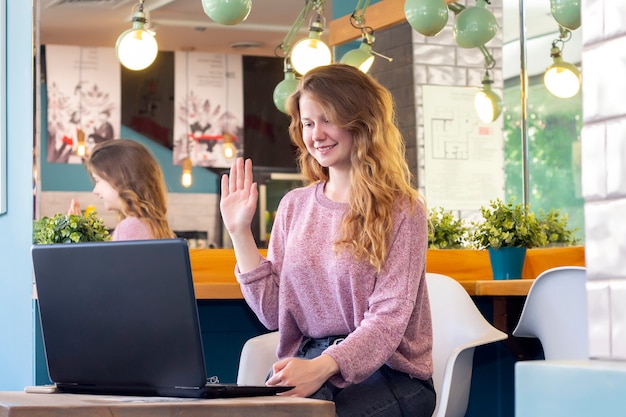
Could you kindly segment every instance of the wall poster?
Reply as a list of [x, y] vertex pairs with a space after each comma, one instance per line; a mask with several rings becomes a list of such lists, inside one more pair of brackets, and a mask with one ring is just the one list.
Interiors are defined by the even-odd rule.
[[479, 210], [481, 206], [488, 205], [489, 200], [504, 197], [504, 145], [502, 123], [502, 117], [491, 123], [482, 123], [474, 110], [474, 96], [478, 89], [469, 87], [456, 87], [423, 85], [423, 103], [425, 150], [425, 185], [426, 201], [430, 207], [442, 207], [447, 210]]
[[46, 77], [48, 112], [47, 161], [53, 163], [81, 163], [83, 158], [97, 144], [103, 141], [119, 138], [121, 114], [121, 69], [113, 48], [51, 45], [46, 45], [45, 53]]
[[178, 165], [186, 158], [190, 158], [194, 166], [224, 168], [229, 167], [235, 158], [243, 155], [244, 144], [243, 129], [243, 74], [242, 57], [238, 55], [205, 53], [201, 52], [175, 52], [175, 94], [173, 163]]

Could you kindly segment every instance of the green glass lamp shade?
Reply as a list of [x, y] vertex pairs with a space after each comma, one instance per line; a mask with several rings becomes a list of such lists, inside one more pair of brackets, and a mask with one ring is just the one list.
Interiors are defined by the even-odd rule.
[[463, 48], [472, 48], [479, 47], [490, 41], [495, 35], [498, 29], [498, 25], [495, 17], [486, 7], [486, 2], [483, 0], [477, 0], [476, 5], [463, 10], [456, 16], [453, 28], [453, 36], [457, 44]]
[[202, 0], [203, 9], [207, 16], [217, 23], [224, 25], [236, 25], [246, 20], [251, 10], [251, 0]]
[[550, 7], [552, 15], [559, 25], [570, 30], [574, 30], [581, 26], [581, 0], [550, 0]]
[[286, 113], [286, 109], [285, 106], [287, 98], [297, 89], [299, 82], [296, 78], [294, 71], [286, 71], [284, 80], [283, 80], [278, 84], [276, 86], [273, 93], [273, 100], [275, 105], [280, 112]]
[[479, 118], [485, 123], [490, 123], [496, 120], [501, 114], [503, 106], [502, 100], [498, 94], [493, 91], [490, 84], [486, 82], [481, 90], [476, 93], [474, 100], [475, 108]]
[[445, 0], [406, 0], [404, 4], [404, 11], [407, 21], [414, 30], [425, 36], [435, 36], [445, 27], [448, 21], [448, 8]]
[[354, 67], [359, 68], [362, 72], [367, 73], [371, 67], [374, 61], [374, 56], [372, 53], [372, 49], [371, 45], [366, 42], [362, 42], [359, 48], [353, 49], [344, 54], [340, 61], [341, 63], [353, 66]]

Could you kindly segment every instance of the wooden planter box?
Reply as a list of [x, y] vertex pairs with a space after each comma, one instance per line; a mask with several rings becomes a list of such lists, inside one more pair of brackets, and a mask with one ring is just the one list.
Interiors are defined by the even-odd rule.
[[[427, 272], [441, 273], [452, 277], [460, 281], [467, 280], [485, 280], [492, 279], [492, 275], [488, 252], [484, 250], [458, 249], [428, 249], [427, 254], [427, 262], [426, 266]], [[572, 247], [553, 247], [528, 249], [522, 274], [523, 278], [534, 279], [545, 270], [560, 266], [585, 266], [585, 257], [584, 246], [576, 246]]]

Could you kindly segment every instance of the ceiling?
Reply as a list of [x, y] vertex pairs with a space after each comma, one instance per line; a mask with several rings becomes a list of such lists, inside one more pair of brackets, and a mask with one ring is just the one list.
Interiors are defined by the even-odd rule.
[[[254, 0], [250, 14], [246, 20], [239, 25], [227, 26], [214, 23], [204, 12], [200, 0], [145, 0], [144, 9], [148, 14], [150, 28], [156, 31], [156, 36], [160, 50], [190, 50], [219, 53], [237, 53], [262, 56], [274, 56], [276, 47], [281, 43], [305, 4], [304, 0]], [[114, 46], [119, 34], [131, 27], [131, 17], [137, 10], [138, 0], [36, 0], [35, 20], [38, 14], [40, 44], [62, 44], [84, 46]], [[332, 14], [332, 1], [325, 0], [325, 17], [330, 20]]]
[[[250, 55], [273, 56], [275, 49], [283, 40], [304, 5], [304, 0], [254, 0], [249, 17], [239, 25], [227, 26], [214, 23], [204, 12], [200, 0], [145, 0], [145, 9], [148, 13], [149, 25], [155, 30], [160, 50], [191, 50], [222, 53], [240, 53]], [[114, 46], [119, 34], [131, 27], [130, 19], [138, 4], [138, 0], [35, 0], [39, 17], [40, 39], [42, 44], [64, 44], [88, 46]], [[547, 33], [555, 33], [558, 29], [550, 14], [550, 2], [546, 0], [524, 0], [528, 39]], [[492, 0], [494, 5], [503, 4], [504, 22], [502, 35], [505, 44], [519, 37], [519, 0]], [[325, 0], [325, 15], [328, 20], [332, 18], [332, 0]]]
[[[249, 17], [240, 24], [232, 26], [221, 25], [214, 22], [204, 13], [201, 0], [145, 0], [145, 9], [148, 13], [150, 27], [155, 31], [160, 50], [172, 51], [179, 50], [266, 56], [276, 56], [276, 50], [283, 40], [305, 4], [305, 0], [254, 0]], [[35, 19], [38, 23], [40, 44], [52, 44], [113, 47], [119, 34], [131, 27], [131, 15], [137, 10], [138, 0], [35, 0]], [[505, 79], [519, 73], [519, 8], [520, 2], [524, 4], [525, 13], [528, 61], [528, 69], [531, 74], [543, 72], [551, 62], [549, 54], [551, 42], [558, 36], [558, 27], [550, 12], [550, 0], [491, 0], [494, 7], [502, 5], [503, 21], [502, 29], [504, 75]], [[564, 59], [569, 62], [580, 62], [581, 30], [576, 30], [564, 51]], [[327, 21], [332, 18], [332, 0], [325, 0], [325, 14]], [[307, 29], [305, 24], [302, 29], [304, 35]], [[466, 0], [469, 5], [472, 0]]]

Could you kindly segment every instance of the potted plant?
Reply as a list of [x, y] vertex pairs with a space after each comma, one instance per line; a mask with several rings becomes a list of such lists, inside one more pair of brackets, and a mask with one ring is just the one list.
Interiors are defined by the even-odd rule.
[[84, 214], [79, 215], [67, 214], [57, 214], [51, 217], [46, 216], [38, 220], [35, 220], [33, 226], [33, 244], [40, 244], [65, 243], [71, 243], [97, 241], [108, 241], [111, 237], [107, 228], [95, 210], [85, 210]]
[[469, 228], [464, 221], [455, 217], [452, 212], [439, 207], [429, 210], [429, 220], [428, 243], [429, 249], [458, 249], [466, 247], [469, 236]]
[[547, 245], [547, 239], [541, 224], [535, 215], [530, 211], [529, 207], [522, 204], [515, 204], [513, 199], [507, 203], [500, 199], [490, 200], [490, 205], [481, 207], [482, 221], [473, 223], [474, 229], [471, 238], [478, 249], [488, 249], [494, 279], [505, 279], [520, 278], [527, 249]]
[[547, 212], [539, 209], [538, 218], [542, 228], [546, 236], [548, 246], [572, 246], [576, 245], [580, 242], [576, 236], [577, 228], [572, 229], [568, 227], [568, 214], [561, 214], [560, 210], [556, 209], [552, 209]]

